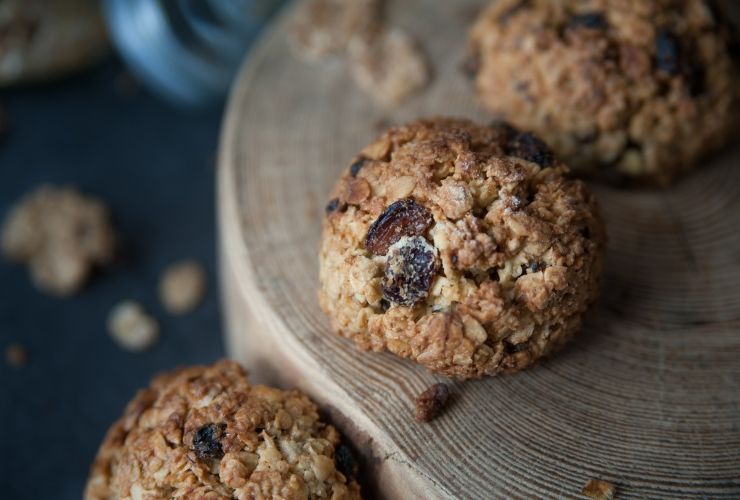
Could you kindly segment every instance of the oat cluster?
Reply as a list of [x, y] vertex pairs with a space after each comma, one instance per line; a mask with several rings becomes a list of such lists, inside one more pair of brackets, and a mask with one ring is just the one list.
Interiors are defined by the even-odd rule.
[[130, 402], [123, 416], [110, 429], [93, 464], [85, 492], [86, 500], [142, 498], [153, 499], [185, 498], [239, 500], [266, 498], [347, 500], [360, 498], [359, 487], [353, 477], [352, 458], [335, 429], [319, 420], [317, 407], [299, 391], [284, 391], [249, 383], [243, 369], [234, 362], [223, 360], [212, 365], [186, 368], [159, 376]]
[[732, 35], [723, 22], [724, 16], [706, 0], [500, 0], [483, 11], [469, 36], [470, 65], [480, 100], [489, 110], [519, 127], [536, 132], [573, 168], [608, 180], [633, 179], [664, 185], [696, 164], [701, 157], [723, 145], [737, 123], [739, 96], [737, 65], [731, 53]]
[[66, 296], [74, 294], [82, 288], [94, 268], [108, 264], [114, 258], [115, 236], [110, 220], [107, 207], [99, 200], [79, 193], [76, 189], [69, 187], [42, 186], [24, 197], [8, 214], [0, 238], [0, 245], [4, 254], [11, 260], [28, 265], [34, 282], [40, 289], [55, 295]]
[[582, 315], [597, 294], [605, 235], [594, 199], [581, 182], [565, 178], [566, 168], [537, 137], [502, 123], [482, 127], [466, 120], [436, 119], [419, 121], [389, 130], [361, 152], [339, 178], [327, 207], [320, 253], [320, 301], [335, 331], [357, 343], [362, 350], [389, 351], [447, 376], [466, 378], [517, 371], [528, 366], [564, 343], [579, 329]]

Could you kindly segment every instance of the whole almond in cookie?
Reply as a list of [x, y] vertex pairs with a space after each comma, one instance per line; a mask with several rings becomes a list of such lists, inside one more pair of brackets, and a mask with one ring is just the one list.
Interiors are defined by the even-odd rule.
[[[594, 199], [582, 182], [566, 178], [567, 168], [540, 138], [505, 123], [481, 125], [465, 120], [439, 118], [418, 121], [388, 130], [350, 162], [330, 195], [324, 222], [320, 256], [320, 301], [334, 331], [356, 342], [362, 350], [388, 351], [450, 377], [471, 378], [521, 370], [559, 348], [579, 330], [583, 313], [597, 295], [605, 233]], [[368, 196], [352, 197], [350, 186], [360, 181], [368, 186]]]

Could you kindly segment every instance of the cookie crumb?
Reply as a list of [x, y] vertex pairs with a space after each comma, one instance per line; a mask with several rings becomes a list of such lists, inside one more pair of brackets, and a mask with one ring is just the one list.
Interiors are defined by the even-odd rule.
[[429, 67], [424, 56], [413, 39], [405, 33], [397, 29], [381, 31], [369, 41], [363, 40], [353, 42], [350, 46], [349, 59], [352, 74], [357, 85], [364, 91], [384, 105], [394, 105], [406, 100], [426, 86], [430, 78]]
[[375, 30], [379, 22], [380, 4], [379, 0], [307, 0], [301, 5], [296, 13], [290, 36], [291, 45], [298, 57], [309, 62], [316, 61], [330, 55], [341, 55], [346, 49], [352, 39], [366, 37]]
[[424, 422], [428, 422], [435, 418], [445, 405], [449, 397], [449, 388], [444, 383], [438, 383], [431, 386], [423, 392], [416, 398], [415, 405], [415, 417], [417, 421]]
[[107, 207], [98, 199], [83, 195], [72, 187], [58, 187], [45, 185], [24, 196], [10, 211], [5, 221], [0, 238], [0, 246], [7, 259], [29, 265], [33, 281], [39, 289], [56, 296], [69, 296], [79, 291], [87, 281], [93, 269], [108, 264], [113, 259], [115, 246], [115, 234], [111, 224]]
[[184, 260], [169, 266], [164, 272], [160, 280], [159, 289], [160, 299], [166, 310], [171, 314], [180, 315], [190, 312], [200, 304], [205, 294], [207, 285], [206, 274], [202, 266], [196, 260]]
[[20, 344], [16, 343], [12, 343], [6, 347], [5, 354], [6, 361], [7, 365], [13, 368], [20, 368], [26, 365], [28, 361], [28, 357], [27, 350]]
[[606, 481], [595, 479], [590, 479], [582, 489], [582, 494], [589, 498], [596, 500], [612, 500], [615, 495], [615, 489], [614, 485]]
[[127, 300], [116, 305], [111, 311], [108, 318], [108, 329], [110, 334], [119, 346], [128, 351], [139, 352], [146, 350], [155, 343], [159, 335], [159, 327], [156, 319], [147, 314], [141, 305], [134, 301]]

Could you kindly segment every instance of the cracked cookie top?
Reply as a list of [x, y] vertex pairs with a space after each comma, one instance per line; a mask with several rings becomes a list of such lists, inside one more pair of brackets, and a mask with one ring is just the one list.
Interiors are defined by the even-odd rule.
[[191, 367], [158, 376], [147, 389], [140, 391], [127, 407], [122, 417], [110, 429], [92, 466], [85, 493], [86, 500], [150, 498], [155, 499], [183, 498], [222, 499], [285, 498], [360, 499], [359, 487], [353, 477], [355, 472], [352, 458], [335, 429], [320, 420], [316, 406], [302, 393], [249, 384], [245, 372], [237, 363], [224, 360], [211, 365]]
[[338, 181], [327, 204], [320, 257], [320, 301], [335, 331], [356, 341], [362, 349], [388, 350], [444, 374], [466, 378], [522, 369], [560, 345], [577, 330], [581, 314], [596, 295], [604, 233], [594, 200], [581, 182], [565, 178], [567, 169], [538, 137], [501, 122], [483, 127], [466, 120], [440, 118], [419, 121], [389, 130], [355, 157]]
[[470, 65], [480, 100], [492, 112], [543, 137], [572, 168], [609, 180], [634, 178], [665, 185], [678, 174], [694, 166], [702, 156], [723, 145], [737, 122], [740, 89], [736, 83], [736, 37], [713, 2], [702, 0], [500, 0], [483, 11], [469, 34]]

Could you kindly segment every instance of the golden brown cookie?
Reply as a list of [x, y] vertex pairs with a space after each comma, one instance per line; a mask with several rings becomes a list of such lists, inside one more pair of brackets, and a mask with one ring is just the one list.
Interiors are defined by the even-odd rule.
[[326, 209], [320, 257], [320, 302], [334, 329], [366, 350], [389, 351], [448, 376], [468, 378], [521, 370], [563, 344], [579, 329], [582, 315], [597, 293], [605, 235], [595, 202], [581, 182], [565, 178], [566, 168], [537, 137], [503, 124], [480, 126], [466, 120], [431, 119], [391, 129], [365, 148], [338, 180]]
[[723, 145], [737, 123], [739, 94], [737, 66], [730, 51], [731, 34], [710, 2], [702, 0], [503, 0], [494, 2], [478, 18], [470, 33], [469, 48], [478, 96], [484, 106], [501, 118], [541, 136], [574, 170], [609, 179], [633, 178], [663, 185], [696, 164], [701, 157]]
[[223, 360], [209, 366], [197, 366], [178, 370], [156, 377], [148, 389], [140, 391], [108, 433], [93, 464], [85, 492], [86, 500], [145, 498], [150, 499], [187, 498], [237, 500], [264, 498], [308, 499], [321, 498], [337, 500], [360, 498], [359, 487], [353, 477], [354, 465], [336, 430], [319, 419], [317, 408], [303, 393], [250, 385], [242, 368], [234, 362]]

